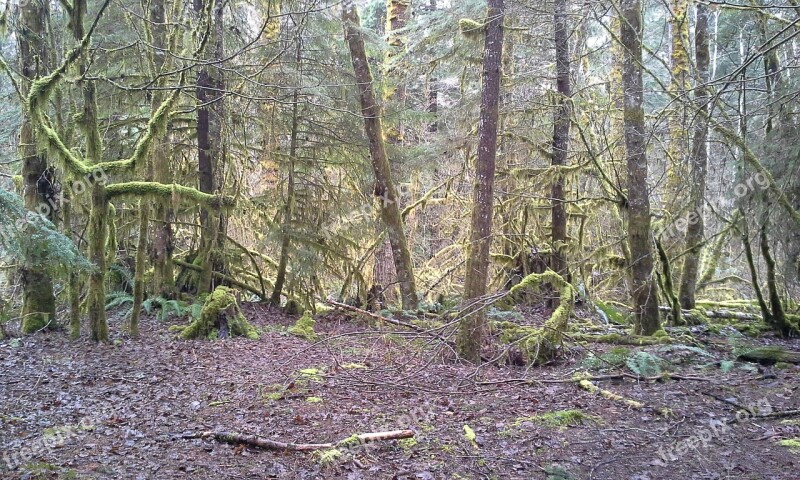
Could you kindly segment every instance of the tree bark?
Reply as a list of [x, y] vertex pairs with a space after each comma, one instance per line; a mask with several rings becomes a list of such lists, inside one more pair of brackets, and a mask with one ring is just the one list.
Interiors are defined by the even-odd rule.
[[705, 226], [704, 219], [705, 192], [708, 155], [707, 141], [708, 137], [708, 124], [707, 120], [709, 99], [706, 85], [709, 80], [710, 52], [709, 43], [709, 14], [707, 5], [698, 2], [696, 7], [697, 19], [695, 29], [695, 59], [697, 74], [695, 89], [695, 105], [702, 113], [696, 120], [692, 150], [691, 199], [688, 223], [685, 239], [687, 252], [684, 257], [679, 295], [681, 307], [688, 310], [695, 308], [695, 298], [701, 252]]
[[[485, 37], [477, 163], [474, 182], [469, 250], [465, 273], [464, 300], [470, 300], [486, 295], [493, 219], [493, 193], [497, 145], [502, 55], [504, 36], [503, 24], [505, 11], [504, 0], [489, 0], [487, 15], [488, 21], [485, 27]], [[476, 363], [480, 363], [480, 354], [486, 313], [479, 306], [476, 311], [462, 319], [459, 328], [457, 342], [459, 353], [465, 359]]]
[[660, 329], [660, 319], [652, 253], [650, 207], [648, 185], [648, 167], [646, 155], [646, 137], [643, 104], [642, 51], [641, 35], [642, 31], [642, 16], [640, 0], [622, 0], [621, 5], [622, 18], [620, 28], [620, 38], [624, 52], [623, 71], [623, 85], [624, 91], [623, 116], [625, 137], [628, 189], [628, 240], [631, 256], [632, 297], [635, 317], [634, 334], [649, 335]]
[[[566, 165], [569, 145], [571, 100], [569, 42], [569, 37], [566, 0], [555, 0], [554, 25], [554, 38], [556, 61], [556, 78], [557, 90], [556, 111], [554, 115], [554, 124], [552, 150], [552, 167], [559, 168]], [[557, 175], [551, 189], [551, 203], [552, 226], [551, 235], [552, 247], [551, 268], [568, 282], [570, 282], [564, 250], [567, 242], [567, 215], [564, 202], [565, 198], [565, 184], [563, 175]]]
[[392, 178], [389, 160], [386, 152], [380, 107], [377, 103], [369, 65], [366, 55], [363, 36], [359, 30], [361, 21], [351, 0], [346, 0], [343, 5], [342, 16], [345, 37], [350, 53], [360, 97], [361, 110], [364, 118], [365, 130], [369, 142], [372, 166], [375, 176], [375, 196], [379, 198], [381, 218], [387, 229], [387, 234], [390, 242], [401, 293], [403, 308], [407, 310], [416, 309], [418, 303], [412, 263], [398, 203], [398, 196]]
[[[225, 156], [222, 126], [224, 111], [223, 99], [224, 81], [223, 73], [219, 65], [203, 65], [198, 75], [198, 87], [197, 92], [198, 104], [197, 133], [199, 188], [201, 192], [213, 194], [221, 183], [221, 174]], [[201, 230], [200, 251], [204, 269], [198, 282], [198, 293], [210, 293], [214, 288], [212, 271], [216, 271], [225, 272], [223, 251], [226, 226], [225, 215], [220, 211], [218, 215], [206, 208], [202, 208], [200, 215]], [[214, 2], [207, 21], [211, 23], [208, 44], [211, 51], [204, 57], [213, 62], [220, 62], [223, 57], [223, 16], [224, 2]], [[194, 8], [201, 16], [208, 8], [204, 0], [194, 0]]]
[[[140, 199], [138, 207], [139, 213], [139, 224], [138, 239], [135, 263], [132, 312], [129, 323], [129, 332], [134, 338], [139, 336], [139, 320], [145, 295], [145, 272], [146, 268], [150, 219], [150, 203]], [[155, 78], [161, 71], [165, 63], [166, 55], [164, 51], [167, 47], [166, 28], [166, 16], [164, 0], [152, 0], [149, 6], [149, 13], [152, 42], [155, 48], [150, 57], [150, 64], [151, 74]], [[166, 146], [158, 141], [153, 150], [153, 159], [147, 161], [145, 177], [146, 181], [153, 181], [155, 166], [162, 172], [169, 161]], [[165, 217], [157, 217], [160, 221], [156, 227], [156, 231], [160, 236], [167, 232], [167, 237], [171, 237], [171, 228], [167, 220], [164, 207], [167, 203], [160, 201], [156, 210]], [[165, 94], [160, 90], [152, 93], [151, 111], [155, 111], [161, 104]], [[160, 266], [160, 278], [164, 277], [164, 267]], [[163, 86], [163, 82], [157, 82], [157, 86]]]
[[[286, 196], [281, 227], [281, 241], [280, 254], [274, 287], [270, 300], [271, 304], [279, 306], [281, 302], [281, 295], [285, 281], [291, 245], [291, 238], [289, 232], [293, 218], [295, 198], [295, 165], [297, 152], [299, 121], [299, 102], [300, 88], [298, 84], [293, 93], [292, 116], [290, 138], [289, 161]], [[299, 32], [294, 40], [296, 42], [295, 61], [299, 82], [302, 78], [302, 70], [301, 66], [302, 54], [302, 38]]]
[[[24, 204], [27, 209], [44, 215], [50, 220], [54, 220], [54, 210], [57, 206], [52, 201], [55, 196], [53, 170], [48, 167], [46, 158], [38, 149], [30, 114], [26, 113], [23, 117], [20, 131], [18, 148], [22, 162], [23, 194]], [[26, 80], [23, 84], [23, 95], [27, 96], [31, 81], [45, 74], [48, 57], [45, 40], [46, 24], [49, 13], [48, 2], [41, 0], [31, 0], [20, 3], [19, 9], [18, 30], [15, 35], [18, 41], [21, 73]], [[22, 333], [31, 333], [55, 326], [55, 299], [52, 279], [45, 265], [25, 265], [20, 269], [23, 295], [22, 326]]]

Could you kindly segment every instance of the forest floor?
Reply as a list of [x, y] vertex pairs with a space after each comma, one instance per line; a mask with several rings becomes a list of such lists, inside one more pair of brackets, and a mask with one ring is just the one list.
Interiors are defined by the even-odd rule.
[[[798, 479], [800, 451], [780, 443], [800, 437], [800, 417], [763, 418], [736, 410], [758, 407], [758, 414], [800, 409], [800, 367], [780, 364], [769, 368], [736, 361], [736, 350], [751, 344], [779, 344], [800, 351], [800, 342], [782, 342], [769, 335], [755, 340], [725, 329], [717, 335], [697, 330], [694, 347], [659, 346], [622, 348], [598, 344], [569, 347], [556, 363], [534, 368], [485, 366], [481, 368], [455, 363], [447, 349], [383, 325], [372, 325], [335, 312], [316, 319], [322, 342], [310, 343], [285, 333], [295, 319], [261, 305], [246, 305], [246, 314], [263, 332], [259, 340], [180, 341], [168, 329], [170, 323], [145, 318], [141, 339], [133, 341], [119, 334], [110, 345], [68, 340], [63, 331], [0, 341], [0, 478], [251, 479], [458, 479]], [[254, 434], [286, 442], [335, 442], [356, 433], [413, 428], [415, 440], [386, 441], [340, 450], [340, 454], [258, 450], [190, 437], [200, 431], [217, 430]], [[596, 381], [595, 385], [644, 404], [641, 409], [583, 390], [570, 379], [575, 373], [593, 369], [595, 376], [626, 372], [624, 358], [652, 359], [640, 350], [662, 359], [658, 367], [692, 379], [656, 381], [616, 378]], [[111, 332], [122, 331], [119, 314], [111, 319]], [[465, 434], [465, 425], [476, 434], [473, 442]]]

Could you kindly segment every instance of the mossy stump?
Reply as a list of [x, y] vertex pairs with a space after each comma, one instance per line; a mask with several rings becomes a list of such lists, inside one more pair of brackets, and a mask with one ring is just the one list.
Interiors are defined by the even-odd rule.
[[318, 337], [314, 329], [315, 323], [316, 323], [309, 311], [306, 311], [296, 322], [295, 324], [288, 328], [288, 332], [293, 335], [304, 339], [311, 342], [317, 341]]
[[208, 338], [208, 339], [225, 338], [237, 336], [242, 336], [252, 339], [258, 339], [258, 334], [255, 328], [250, 324], [242, 313], [239, 307], [237, 292], [229, 287], [219, 286], [207, 298], [202, 309], [200, 318], [183, 328], [180, 336], [185, 339]]

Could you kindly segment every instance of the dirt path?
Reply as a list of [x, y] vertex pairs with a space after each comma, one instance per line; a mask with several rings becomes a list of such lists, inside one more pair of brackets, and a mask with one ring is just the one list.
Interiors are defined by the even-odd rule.
[[[0, 458], [2, 478], [240, 479], [259, 478], [435, 479], [478, 478], [519, 479], [799, 479], [800, 453], [778, 444], [782, 440], [800, 437], [800, 416], [784, 419], [737, 418], [734, 403], [767, 411], [800, 409], [800, 367], [771, 368], [760, 372], [750, 364], [733, 363], [731, 338], [711, 335], [702, 349], [644, 349], [670, 361], [669, 368], [680, 374], [709, 378], [705, 381], [638, 382], [630, 379], [597, 382], [598, 386], [646, 405], [640, 410], [580, 389], [573, 383], [524, 384], [516, 380], [564, 380], [589, 366], [584, 348], [568, 352], [558, 365], [532, 369], [460, 366], [415, 339], [391, 331], [378, 332], [336, 316], [317, 322], [328, 341], [313, 345], [285, 333], [293, 320], [260, 307], [249, 307], [250, 318], [265, 331], [260, 340], [179, 342], [156, 320], [146, 319], [140, 341], [119, 338], [112, 344], [71, 343], [60, 333], [0, 341]], [[340, 451], [341, 456], [259, 451], [181, 436], [199, 431], [224, 429], [295, 442], [333, 442], [356, 432], [414, 428], [416, 440], [378, 443]], [[465, 437], [465, 425], [475, 433], [475, 444]]]

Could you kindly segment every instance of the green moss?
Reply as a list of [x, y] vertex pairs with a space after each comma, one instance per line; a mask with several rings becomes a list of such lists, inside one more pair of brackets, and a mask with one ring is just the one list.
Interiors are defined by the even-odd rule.
[[521, 417], [515, 420], [512, 426], [517, 427], [526, 422], [534, 423], [538, 423], [551, 428], [562, 428], [581, 425], [585, 423], [600, 424], [601, 422], [600, 418], [587, 414], [580, 410], [572, 409], [558, 411], [548, 412], [530, 417]]
[[458, 22], [460, 32], [467, 37], [470, 38], [480, 35], [483, 33], [485, 26], [484, 24], [468, 18], [461, 18]]
[[310, 311], [305, 311], [303, 316], [298, 319], [295, 324], [288, 328], [288, 332], [293, 335], [311, 342], [316, 341], [318, 337], [315, 331], [314, 332], [315, 321], [312, 317]]
[[398, 441], [398, 445], [407, 453], [409, 453], [418, 443], [417, 439], [412, 437], [413, 438], [402, 439]]
[[641, 409], [645, 406], [640, 402], [630, 399], [621, 396], [608, 390], [602, 389], [593, 384], [592, 382], [585, 378], [578, 380], [578, 385], [591, 394], [598, 394], [606, 399], [624, 404], [634, 409]]
[[220, 286], [215, 289], [207, 298], [202, 308], [200, 317], [181, 330], [181, 337], [185, 339], [205, 338], [212, 339], [218, 338], [224, 330], [230, 337], [241, 336], [255, 340], [259, 337], [257, 330], [246, 319], [239, 308], [236, 291], [228, 287]]
[[301, 378], [312, 381], [321, 382], [322, 380], [323, 370], [315, 368], [308, 368], [306, 369], [302, 369], [298, 371], [301, 377]]
[[475, 432], [470, 426], [465, 424], [463, 427], [464, 437], [472, 446], [476, 448], [478, 447], [477, 442], [477, 437]]
[[333, 448], [332, 449], [320, 450], [314, 452], [312, 456], [320, 465], [324, 467], [328, 467], [333, 465], [342, 457], [342, 453], [339, 449]]
[[789, 448], [791, 450], [796, 453], [800, 453], [800, 438], [793, 438], [791, 439], [786, 439], [778, 441], [778, 445]]
[[775, 363], [779, 362], [800, 364], [800, 353], [787, 350], [778, 346], [765, 346], [751, 349], [747, 349], [738, 355], [738, 358], [744, 360], [760, 362], [768, 362]]
[[500, 342], [518, 346], [526, 357], [528, 363], [535, 364], [544, 364], [555, 356], [562, 342], [564, 333], [567, 329], [574, 302], [574, 288], [559, 275], [551, 270], [538, 274], [530, 274], [509, 290], [508, 297], [512, 298], [530, 288], [540, 288], [544, 285], [549, 284], [559, 291], [559, 305], [553, 312], [542, 328], [522, 326], [512, 322], [495, 322], [494, 327], [500, 331]]
[[320, 397], [310, 396], [312, 397], [308, 397], [304, 400], [308, 403], [323, 403], [323, 399]]
[[350, 448], [355, 447], [361, 444], [362, 442], [357, 433], [350, 436], [338, 442], [336, 446], [343, 448]]

